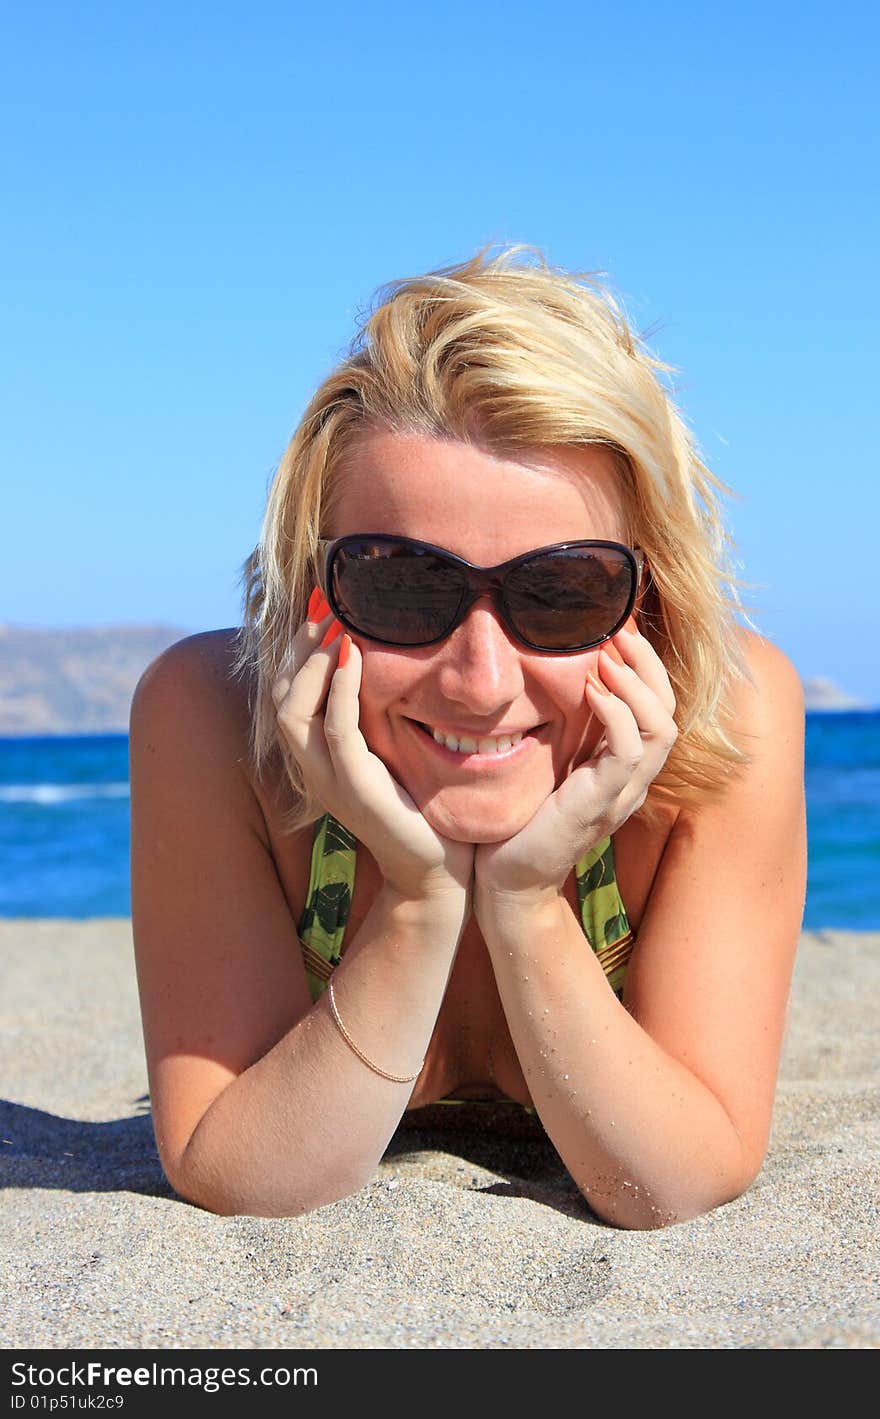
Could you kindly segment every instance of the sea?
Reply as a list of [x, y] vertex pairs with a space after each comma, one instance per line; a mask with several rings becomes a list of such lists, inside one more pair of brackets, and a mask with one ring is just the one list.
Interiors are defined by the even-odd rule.
[[[58, 917], [79, 919], [130, 916], [129, 856], [130, 814], [127, 734], [0, 738], [0, 918]], [[807, 713], [805, 779], [808, 827], [808, 885], [803, 928], [880, 931], [880, 710]]]

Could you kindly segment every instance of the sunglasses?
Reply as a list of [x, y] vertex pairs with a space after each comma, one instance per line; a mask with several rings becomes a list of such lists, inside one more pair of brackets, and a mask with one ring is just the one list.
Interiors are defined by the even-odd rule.
[[530, 551], [494, 567], [480, 568], [441, 548], [410, 538], [381, 534], [355, 534], [332, 540], [320, 539], [321, 584], [334, 615], [349, 631], [386, 645], [420, 647], [434, 644], [451, 635], [480, 596], [490, 595], [499, 616], [511, 636], [531, 650], [563, 654], [591, 649], [610, 638], [622, 627], [633, 611], [643, 568], [643, 553], [615, 542], [592, 540], [565, 542]]

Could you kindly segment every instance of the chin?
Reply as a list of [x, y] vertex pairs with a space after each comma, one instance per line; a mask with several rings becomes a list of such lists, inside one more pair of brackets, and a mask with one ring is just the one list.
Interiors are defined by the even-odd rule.
[[521, 807], [515, 812], [499, 810], [497, 804], [479, 808], [461, 809], [436, 801], [421, 806], [421, 811], [425, 819], [435, 831], [448, 840], [476, 845], [506, 841], [520, 831], [532, 817], [538, 806], [524, 813]]

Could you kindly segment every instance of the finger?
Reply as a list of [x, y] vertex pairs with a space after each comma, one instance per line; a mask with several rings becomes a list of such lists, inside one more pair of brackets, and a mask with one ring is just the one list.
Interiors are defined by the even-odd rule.
[[598, 670], [601, 680], [612, 692], [614, 696], [626, 704], [643, 739], [666, 742], [667, 753], [677, 734], [675, 723], [661, 696], [616, 654], [615, 649], [605, 646], [600, 653]]
[[330, 623], [332, 614], [321, 594], [317, 592], [319, 600], [315, 601], [316, 592], [312, 593], [309, 604], [309, 614], [299, 627], [291, 641], [285, 661], [269, 688], [276, 711], [289, 692], [294, 678], [320, 641]]
[[[277, 721], [301, 766], [314, 755], [315, 767], [329, 760], [323, 729], [323, 710], [338, 657], [339, 639], [326, 645], [313, 644], [302, 665], [295, 673], [286, 693], [276, 706]], [[320, 622], [307, 633], [308, 640], [314, 641], [324, 627], [324, 622]]]
[[[592, 711], [603, 727], [604, 747], [578, 770], [561, 786], [560, 793], [585, 770], [589, 772], [604, 801], [616, 799], [638, 773], [645, 755], [645, 745], [632, 712], [626, 703], [615, 695], [599, 677], [591, 673], [588, 677], [584, 695]], [[576, 784], [575, 793], [581, 789]]]
[[363, 660], [360, 650], [348, 635], [340, 642], [340, 652], [329, 687], [324, 718], [324, 731], [334, 761], [340, 769], [351, 771], [368, 751], [359, 727], [359, 693], [361, 684]]
[[[604, 730], [605, 747], [578, 770], [581, 779], [572, 783], [571, 799], [575, 812], [586, 773], [605, 803], [625, 804], [629, 813], [643, 801], [649, 787], [661, 768], [677, 735], [676, 726], [659, 701], [628, 667], [619, 666], [603, 654], [599, 662], [602, 678], [590, 674], [585, 691], [587, 701]], [[627, 692], [639, 701], [640, 723], [625, 696]], [[616, 682], [618, 692], [613, 694], [608, 686], [612, 680]], [[627, 690], [621, 690], [621, 681], [626, 684]]]
[[[370, 750], [359, 726], [359, 695], [362, 679], [363, 658], [359, 646], [346, 634], [340, 643], [340, 652], [329, 687], [323, 719], [323, 741], [331, 763], [335, 789], [349, 805], [356, 804], [358, 813], [381, 817], [388, 839], [412, 837], [413, 830], [413, 813], [417, 812], [411, 798], [392, 776], [384, 762]], [[357, 837], [357, 824], [353, 817], [348, 824]]]
[[320, 648], [325, 649], [329, 647], [340, 638], [343, 628], [340, 622], [334, 617], [327, 628], [320, 642]]
[[330, 683], [323, 720], [323, 732], [337, 779], [355, 788], [362, 800], [374, 803], [374, 794], [383, 792], [388, 778], [387, 770], [371, 751], [360, 729], [359, 719], [360, 713], [359, 695], [362, 679], [363, 658], [360, 647], [346, 634], [340, 643], [340, 652]]
[[315, 586], [310, 596], [307, 606], [307, 622], [316, 623], [326, 617], [330, 610], [329, 604], [320, 588]]
[[674, 715], [676, 707], [676, 700], [665, 666], [649, 640], [640, 632], [631, 618], [604, 648], [613, 647], [644, 683], [654, 690], [668, 713]]

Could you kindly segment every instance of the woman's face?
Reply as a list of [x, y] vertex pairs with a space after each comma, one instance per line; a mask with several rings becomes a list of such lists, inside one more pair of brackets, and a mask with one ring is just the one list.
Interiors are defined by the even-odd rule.
[[[510, 637], [488, 597], [479, 600], [445, 642], [422, 648], [391, 647], [355, 637], [364, 657], [359, 722], [365, 739], [438, 833], [455, 840], [476, 843], [505, 840], [524, 826], [575, 765], [591, 752], [600, 734], [583, 696], [587, 670], [596, 668], [597, 650], [559, 656], [531, 651]], [[591, 538], [625, 541], [612, 454], [603, 447], [543, 449], [504, 458], [469, 444], [376, 429], [360, 438], [339, 469], [338, 497], [329, 534], [392, 533], [436, 544], [479, 566], [493, 566], [538, 547], [562, 541]], [[482, 739], [522, 732], [520, 743], [500, 753], [462, 753], [437, 743], [423, 726], [460, 738]]]

